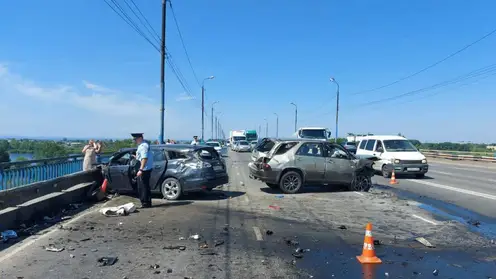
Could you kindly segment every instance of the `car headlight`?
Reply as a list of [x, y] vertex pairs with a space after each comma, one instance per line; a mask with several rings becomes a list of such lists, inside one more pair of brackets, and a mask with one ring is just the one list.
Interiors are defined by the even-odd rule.
[[400, 162], [400, 160], [399, 159], [395, 159], [394, 162], [395, 164], [399, 164]]
[[421, 162], [423, 163], [421, 164], [426, 164], [427, 162], [426, 158], [425, 160], [424, 158]]

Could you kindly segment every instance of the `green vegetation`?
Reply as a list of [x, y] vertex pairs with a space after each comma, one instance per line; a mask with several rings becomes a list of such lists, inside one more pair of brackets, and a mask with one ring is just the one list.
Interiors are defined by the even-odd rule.
[[[20, 153], [33, 154], [35, 159], [62, 157], [74, 154], [81, 154], [83, 147], [87, 144], [87, 140], [81, 140], [69, 141], [65, 140], [59, 141], [41, 140], [19, 139], [21, 140], [14, 139], [10, 140], [0, 140], [0, 162], [9, 162], [10, 158], [9, 153]], [[128, 140], [111, 140], [103, 141], [103, 153], [111, 153], [115, 152], [121, 148], [131, 147], [135, 146], [134, 142], [130, 139]], [[26, 160], [26, 158], [17, 158], [16, 162]]]

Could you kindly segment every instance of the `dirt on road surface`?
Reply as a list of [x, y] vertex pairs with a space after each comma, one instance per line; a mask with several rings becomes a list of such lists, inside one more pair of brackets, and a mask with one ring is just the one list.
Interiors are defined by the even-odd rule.
[[[122, 195], [104, 204], [97, 205], [39, 235], [30, 237], [0, 252], [0, 278], [182, 278], [424, 278], [496, 278], [496, 244], [483, 235], [469, 229], [466, 224], [451, 220], [442, 220], [415, 205], [415, 201], [402, 198], [386, 188], [374, 188], [368, 193], [351, 192], [340, 189], [310, 188], [300, 194], [283, 195], [248, 177], [249, 154], [230, 153], [228, 160], [230, 183], [207, 194], [187, 195], [182, 201], [172, 202], [154, 198], [154, 208], [140, 210], [127, 216], [106, 217], [97, 210], [103, 206], [111, 206], [138, 201]], [[369, 222], [373, 224], [377, 255], [384, 262], [370, 269], [357, 262], [356, 258], [362, 251], [365, 225]], [[423, 237], [437, 247], [428, 248], [416, 241], [416, 237]], [[61, 252], [47, 251], [44, 247], [63, 248]], [[371, 272], [375, 277], [365, 276]]]

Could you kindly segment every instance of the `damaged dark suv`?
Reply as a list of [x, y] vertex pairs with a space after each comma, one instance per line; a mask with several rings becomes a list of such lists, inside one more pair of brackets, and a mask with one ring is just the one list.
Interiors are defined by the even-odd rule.
[[[213, 147], [200, 145], [192, 145], [172, 144], [170, 145], [150, 145], [153, 158], [154, 165], [150, 180], [150, 184], [152, 193], [161, 193], [165, 199], [172, 200], [178, 200], [184, 193], [198, 191], [209, 191], [218, 186], [224, 185], [229, 181], [225, 163], [219, 154]], [[104, 175], [109, 181], [108, 187], [112, 190], [118, 192], [137, 192], [137, 187], [136, 174], [139, 168], [139, 163], [135, 158], [136, 148], [125, 148], [116, 153], [109, 159], [109, 163], [103, 167], [103, 171]]]
[[329, 185], [336, 184], [347, 185], [351, 191], [368, 191], [372, 185], [371, 178], [374, 174], [374, 170], [372, 166], [376, 158], [370, 158], [358, 159], [352, 154], [340, 145], [317, 140], [301, 139], [294, 139], [292, 140], [283, 140], [276, 143], [268, 154], [260, 157], [254, 162], [249, 162], [250, 175], [254, 178], [258, 179], [266, 183], [270, 188], [279, 188], [285, 193], [289, 194], [299, 192], [302, 186], [310, 184], [315, 185]]

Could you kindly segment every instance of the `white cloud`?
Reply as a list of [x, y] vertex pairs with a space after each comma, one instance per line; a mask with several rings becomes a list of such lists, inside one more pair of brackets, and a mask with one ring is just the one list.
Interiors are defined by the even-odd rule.
[[[16, 115], [15, 119], [9, 122], [3, 127], [1, 133], [31, 136], [104, 137], [128, 137], [130, 132], [144, 132], [150, 139], [156, 139], [158, 132], [160, 118], [159, 101], [141, 95], [124, 93], [123, 91], [109, 88], [84, 81], [84, 87], [91, 90], [90, 95], [71, 86], [43, 86], [10, 71], [6, 64], [0, 64], [0, 97], [3, 105], [9, 104], [9, 109], [0, 109], [0, 120], [12, 119], [12, 114]], [[179, 115], [177, 111], [166, 108], [166, 134], [172, 137], [189, 138], [194, 131], [185, 131], [183, 127], [197, 127], [193, 121]]]
[[96, 92], [107, 93], [118, 93], [118, 91], [102, 86], [97, 84], [91, 83], [87, 81], [83, 80], [83, 83], [86, 88]]
[[176, 101], [180, 102], [184, 101], [188, 101], [196, 99], [196, 98], [192, 96], [185, 93], [181, 93], [176, 99]]

